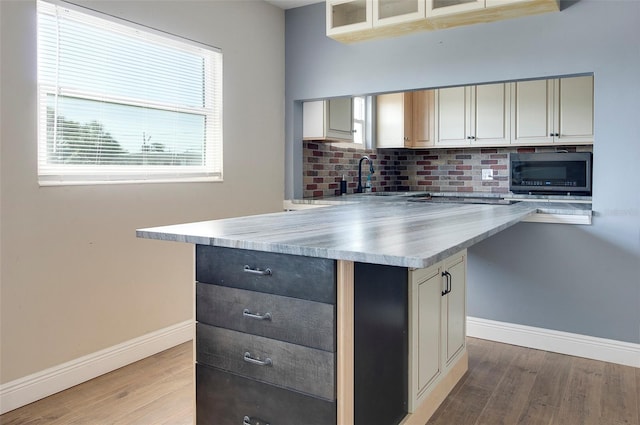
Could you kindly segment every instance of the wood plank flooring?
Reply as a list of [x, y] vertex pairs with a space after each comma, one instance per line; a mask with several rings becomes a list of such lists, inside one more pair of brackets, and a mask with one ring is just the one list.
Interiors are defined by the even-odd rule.
[[[624, 425], [640, 425], [640, 369], [477, 339], [468, 338], [469, 370], [429, 421], [427, 425]], [[193, 372], [192, 343], [186, 343], [39, 401], [0, 416], [0, 425], [66, 424], [109, 425], [191, 425], [194, 419]]]

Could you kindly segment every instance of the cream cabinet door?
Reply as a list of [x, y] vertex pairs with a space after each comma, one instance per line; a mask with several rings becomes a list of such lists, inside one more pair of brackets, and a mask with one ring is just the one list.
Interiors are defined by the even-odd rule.
[[499, 84], [493, 84], [479, 85], [474, 87], [475, 93], [473, 107], [474, 119], [473, 121], [474, 125], [471, 136], [471, 145], [487, 145], [492, 146], [509, 145], [511, 136], [510, 131], [510, 84], [501, 83]]
[[593, 76], [583, 76], [581, 77], [561, 78], [555, 81], [557, 96], [557, 108], [555, 132], [555, 142], [572, 144], [577, 143], [593, 143], [593, 113], [594, 107]]
[[410, 147], [412, 144], [412, 92], [401, 92], [381, 95], [376, 96], [376, 148], [399, 148]]
[[411, 348], [410, 357], [409, 396], [408, 411], [413, 413], [427, 395], [442, 373], [441, 348], [441, 334], [442, 324], [441, 303], [443, 287], [442, 270], [439, 264], [426, 269], [413, 270], [410, 275], [410, 292], [409, 297], [410, 301], [410, 342]]
[[439, 146], [466, 146], [470, 145], [470, 127], [474, 124], [471, 122], [472, 116], [471, 110], [472, 100], [472, 87], [467, 86], [438, 89], [436, 93], [438, 137], [436, 143]]
[[507, 145], [510, 141], [510, 86], [504, 83], [458, 87], [439, 89], [437, 97], [438, 119], [438, 139], [436, 144], [442, 146], [466, 146], [475, 145], [492, 146]]
[[511, 143], [516, 144], [525, 144], [532, 145], [553, 143], [554, 126], [555, 80], [533, 80], [512, 83], [513, 120], [512, 135]]
[[446, 294], [442, 296], [442, 313], [444, 317], [442, 332], [445, 339], [442, 345], [443, 352], [442, 354], [446, 367], [464, 349], [466, 336], [466, 250], [445, 260], [443, 272], [447, 289], [445, 290]]
[[588, 144], [593, 143], [593, 113], [594, 107], [593, 76], [582, 76], [545, 80], [525, 81], [512, 83], [513, 120], [512, 143], [517, 144], [537, 145], [544, 144]]

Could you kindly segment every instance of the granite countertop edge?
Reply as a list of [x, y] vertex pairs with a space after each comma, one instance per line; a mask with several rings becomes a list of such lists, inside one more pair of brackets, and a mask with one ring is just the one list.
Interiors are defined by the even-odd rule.
[[538, 212], [540, 206], [529, 202], [510, 205], [443, 204], [431, 205], [402, 202], [348, 202], [333, 207], [302, 210], [181, 224], [136, 230], [137, 237], [142, 238], [252, 250], [414, 268], [425, 268], [518, 223], [527, 217]]

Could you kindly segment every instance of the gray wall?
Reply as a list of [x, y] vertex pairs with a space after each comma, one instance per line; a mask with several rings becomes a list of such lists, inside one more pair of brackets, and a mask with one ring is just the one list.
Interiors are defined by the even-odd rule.
[[340, 95], [368, 93], [593, 72], [595, 81], [594, 209], [596, 213], [592, 226], [522, 223], [473, 247], [469, 253], [469, 289], [468, 314], [472, 316], [630, 342], [640, 342], [640, 124], [640, 26], [640, 1], [581, 0], [562, 4], [562, 12], [347, 45], [326, 38], [324, 3], [288, 10], [286, 14], [286, 147], [285, 198], [301, 195], [301, 108], [298, 100]]
[[114, 1], [72, 0], [92, 9], [221, 48], [224, 56], [224, 183], [166, 183], [39, 187], [37, 179], [36, 66], [36, 0], [0, 0], [0, 89], [1, 143], [0, 230], [0, 385], [193, 319], [193, 246], [140, 239], [134, 235], [137, 228], [278, 211], [282, 209], [284, 172], [284, 11], [263, 1]]

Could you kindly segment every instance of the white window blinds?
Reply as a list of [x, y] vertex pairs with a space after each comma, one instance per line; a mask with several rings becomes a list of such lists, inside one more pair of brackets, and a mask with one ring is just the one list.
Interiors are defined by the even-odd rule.
[[91, 11], [87, 13], [54, 3], [38, 1], [38, 123], [38, 170], [40, 185], [135, 181], [222, 180], [222, 53], [218, 50], [110, 17], [106, 19]]

